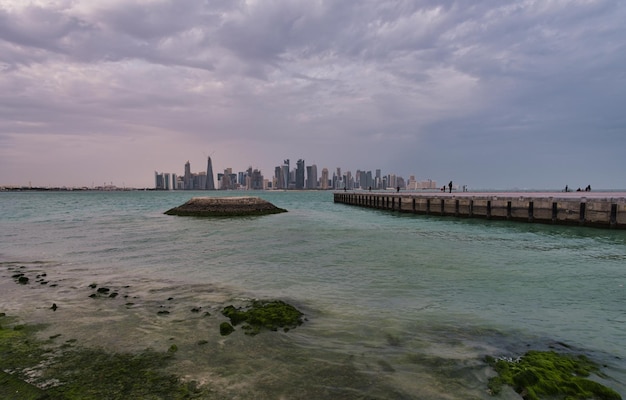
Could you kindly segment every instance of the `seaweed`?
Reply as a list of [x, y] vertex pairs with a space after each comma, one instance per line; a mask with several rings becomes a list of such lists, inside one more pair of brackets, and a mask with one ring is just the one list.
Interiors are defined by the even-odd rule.
[[237, 326], [241, 323], [245, 323], [242, 328], [247, 335], [256, 335], [263, 329], [276, 331], [280, 328], [287, 332], [303, 323], [303, 314], [291, 305], [279, 300], [273, 301], [265, 301], [255, 300], [248, 308], [237, 308], [231, 305], [227, 306], [222, 310], [222, 314], [228, 318], [233, 326]]
[[118, 353], [99, 348], [94, 349], [75, 346], [76, 340], [69, 340], [59, 347], [51, 347], [52, 339], [48, 341], [37, 340], [35, 334], [40, 327], [25, 325], [4, 326], [15, 323], [13, 319], [0, 315], [0, 398], [15, 398], [17, 392], [20, 399], [104, 399], [155, 398], [176, 399], [207, 398], [209, 388], [200, 386], [195, 381], [185, 382], [175, 375], [168, 373], [163, 369], [174, 359], [177, 347], [173, 344], [167, 352], [159, 352], [149, 349], [133, 353]]
[[487, 356], [485, 361], [494, 368], [498, 375], [489, 380], [488, 385], [490, 392], [494, 395], [499, 393], [504, 385], [509, 385], [526, 400], [555, 399], [581, 400], [586, 399], [621, 400], [621, 396], [614, 390], [587, 378], [593, 373], [599, 374], [599, 366], [583, 355], [572, 355], [562, 354], [552, 351], [528, 351], [525, 355], [517, 359], [497, 359]]
[[175, 375], [162, 371], [163, 366], [168, 364], [173, 359], [172, 350], [166, 353], [158, 352], [148, 349], [138, 353], [112, 353], [99, 349], [73, 349], [62, 354], [46, 372], [45, 376], [60, 381], [60, 384], [46, 390], [50, 395], [73, 399], [96, 399], [103, 398], [118, 399], [141, 398], [174, 398], [178, 399], [199, 397], [202, 390], [197, 387], [195, 382], [183, 382]]

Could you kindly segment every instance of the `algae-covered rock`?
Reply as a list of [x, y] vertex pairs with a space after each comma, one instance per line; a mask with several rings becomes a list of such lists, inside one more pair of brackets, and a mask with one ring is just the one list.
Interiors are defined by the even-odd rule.
[[247, 335], [255, 335], [260, 333], [261, 329], [266, 329], [276, 331], [281, 328], [286, 332], [290, 329], [297, 327], [303, 323], [303, 314], [293, 306], [279, 300], [275, 301], [263, 301], [255, 300], [249, 307], [239, 308], [229, 305], [222, 310], [222, 314], [230, 319], [232, 325], [235, 326], [241, 323], [246, 323], [243, 327]]
[[285, 212], [288, 210], [277, 207], [271, 203], [258, 197], [243, 196], [241, 197], [194, 197], [182, 205], [171, 209], [164, 213], [168, 215], [204, 217], [239, 216], [249, 216], [273, 214]]
[[503, 385], [509, 385], [526, 400], [553, 399], [581, 400], [588, 399], [621, 400], [621, 396], [613, 390], [587, 378], [592, 373], [599, 374], [599, 367], [586, 357], [581, 355], [576, 356], [561, 354], [551, 351], [530, 351], [518, 359], [496, 359], [487, 356], [486, 361], [493, 366], [499, 375], [490, 379], [488, 384], [490, 392], [495, 395], [499, 393]]
[[226, 322], [222, 322], [220, 325], [220, 333], [222, 336], [226, 336], [230, 334], [234, 331], [234, 328], [230, 323]]

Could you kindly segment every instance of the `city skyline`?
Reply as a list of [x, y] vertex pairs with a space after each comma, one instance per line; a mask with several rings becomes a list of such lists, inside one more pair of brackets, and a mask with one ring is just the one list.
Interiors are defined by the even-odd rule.
[[244, 171], [235, 171], [230, 167], [225, 168], [223, 172], [213, 173], [212, 157], [208, 156], [206, 171], [193, 172], [189, 159], [184, 165], [184, 174], [177, 174], [176, 172], [154, 171], [154, 189], [159, 190], [233, 190], [237, 189], [252, 190], [322, 190], [361, 189], [380, 190], [395, 188], [414, 190], [423, 189], [438, 189], [437, 182], [431, 179], [417, 180], [414, 175], [410, 175], [408, 180], [403, 177], [392, 173], [383, 174], [381, 169], [369, 170], [362, 170], [358, 169], [354, 172], [336, 167], [330, 175], [328, 167], [322, 167], [319, 174], [316, 164], [307, 165], [304, 159], [298, 159], [295, 168], [290, 168], [290, 159], [284, 159], [283, 164], [275, 167], [273, 176], [266, 177], [260, 169], [249, 167]]
[[382, 0], [373, 2], [290, 1], [238, 2], [179, 0], [55, 0], [45, 1], [0, 0], [0, 186], [97, 186], [103, 184], [138, 188], [153, 187], [153, 170], [179, 171], [181, 159], [202, 166], [209, 155], [239, 171], [251, 166], [269, 176], [284, 155], [293, 155], [319, 167], [389, 171], [406, 178], [412, 174], [442, 182], [454, 181], [472, 188], [499, 189], [558, 189], [566, 186], [625, 189], [626, 116], [622, 109], [626, 101], [626, 3], [609, 0], [555, 2], [478, 0], [471, 2]]

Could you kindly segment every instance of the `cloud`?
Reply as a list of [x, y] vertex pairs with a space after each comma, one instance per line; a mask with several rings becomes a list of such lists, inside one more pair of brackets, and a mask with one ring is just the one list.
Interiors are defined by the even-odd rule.
[[[625, 5], [607, 0], [497, 2], [488, 0], [465, 3], [453, 1], [245, 1], [145, 0], [28, 2], [0, 0], [0, 179], [0, 185], [37, 179], [41, 185], [79, 185], [111, 179], [106, 167], [114, 157], [129, 186], [151, 186], [153, 169], [180, 172], [186, 159], [201, 168], [207, 153], [214, 153], [214, 169], [260, 167], [267, 178], [284, 158], [304, 158], [321, 168], [366, 169], [443, 180], [456, 179], [481, 187], [559, 187], [569, 176], [582, 174], [608, 187], [624, 186], [617, 173], [604, 171], [624, 168], [618, 149], [626, 143], [623, 134], [626, 123], [622, 107], [626, 96]], [[57, 141], [81, 144], [74, 148], [49, 146], [49, 174], [38, 169], [31, 149]], [[69, 171], [71, 163], [60, 163], [54, 152], [66, 159], [94, 162], [83, 178]], [[573, 167], [585, 156], [588, 171]]]

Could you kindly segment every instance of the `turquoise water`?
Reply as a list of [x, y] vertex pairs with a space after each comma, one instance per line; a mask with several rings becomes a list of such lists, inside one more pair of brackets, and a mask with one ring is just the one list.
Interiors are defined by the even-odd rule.
[[[486, 382], [492, 371], [481, 361], [485, 355], [516, 357], [531, 348], [583, 353], [603, 365], [608, 378], [601, 381], [626, 397], [626, 232], [620, 231], [398, 214], [332, 203], [331, 192], [218, 192], [211, 195], [257, 195], [290, 212], [262, 217], [231, 219], [203, 219], [166, 216], [163, 212], [205, 192], [80, 192], [0, 193], [0, 311], [21, 316], [25, 321], [50, 323], [49, 331], [75, 338], [82, 344], [128, 350], [150, 347], [165, 350], [174, 342], [178, 347], [176, 372], [214, 387], [218, 398], [346, 398], [487, 399]], [[305, 324], [287, 333], [265, 333], [251, 338], [238, 332], [228, 337], [219, 337], [220, 308], [250, 298], [283, 299], [297, 306], [308, 316]], [[15, 285], [9, 269], [19, 266], [39, 274], [45, 271], [48, 284]], [[95, 300], [88, 297], [91, 282], [116, 289], [122, 295], [115, 299]], [[212, 314], [205, 318], [188, 310], [199, 305]], [[515, 393], [505, 392], [497, 398], [519, 398]], [[60, 306], [55, 313], [48, 309], [53, 301]], [[162, 309], [169, 310], [168, 316], [156, 315]]]

